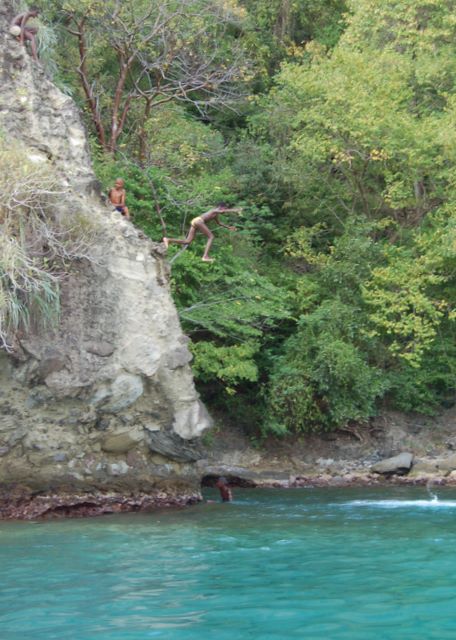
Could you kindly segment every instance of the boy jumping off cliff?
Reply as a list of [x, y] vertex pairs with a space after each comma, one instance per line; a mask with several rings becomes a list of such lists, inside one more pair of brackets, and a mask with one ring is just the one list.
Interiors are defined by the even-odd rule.
[[125, 206], [126, 192], [124, 186], [124, 180], [120, 178], [116, 179], [114, 187], [110, 190], [108, 194], [110, 202], [114, 206], [115, 210], [119, 212], [129, 220], [130, 220], [130, 215], [128, 207]]
[[11, 23], [11, 33], [17, 37], [22, 45], [24, 45], [26, 40], [30, 42], [32, 56], [35, 61], [38, 61], [37, 47], [36, 42], [36, 35], [39, 30], [35, 27], [27, 26], [27, 23], [30, 18], [36, 18], [39, 14], [40, 10], [36, 7], [30, 7], [28, 10], [21, 13], [15, 17]]
[[224, 203], [219, 203], [218, 205], [203, 214], [192, 219], [190, 223], [190, 229], [185, 239], [179, 239], [164, 237], [163, 242], [166, 248], [172, 243], [184, 245], [188, 245], [192, 243], [198, 230], [208, 238], [202, 259], [205, 262], [212, 262], [215, 260], [209, 257], [209, 251], [214, 239], [214, 235], [208, 227], [206, 223], [213, 220], [220, 226], [235, 232], [236, 228], [233, 226], [224, 225], [218, 218], [219, 214], [223, 214], [231, 212], [239, 213], [243, 210], [240, 208], [231, 208]]

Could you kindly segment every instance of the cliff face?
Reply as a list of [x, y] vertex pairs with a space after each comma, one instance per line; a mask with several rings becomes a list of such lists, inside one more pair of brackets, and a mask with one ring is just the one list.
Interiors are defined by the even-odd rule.
[[93, 513], [193, 500], [199, 497], [199, 479], [195, 463], [199, 456], [197, 438], [211, 422], [196, 393], [189, 364], [191, 357], [169, 292], [167, 267], [159, 246], [146, 239], [130, 224], [101, 204], [90, 163], [85, 132], [73, 102], [46, 79], [42, 71], [8, 32], [12, 11], [8, 1], [0, 4], [0, 130], [6, 141], [16, 138], [25, 143], [29, 157], [34, 163], [50, 163], [69, 193], [75, 213], [88, 215], [98, 230], [91, 260], [79, 260], [62, 284], [62, 308], [59, 326], [47, 331], [37, 329], [19, 340], [15, 355], [0, 354], [0, 517], [27, 517], [55, 511]]

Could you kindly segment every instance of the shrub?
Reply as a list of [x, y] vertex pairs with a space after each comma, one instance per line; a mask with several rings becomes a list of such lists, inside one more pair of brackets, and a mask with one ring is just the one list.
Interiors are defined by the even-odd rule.
[[277, 359], [268, 388], [269, 419], [264, 429], [279, 433], [309, 431], [342, 427], [352, 420], [362, 421], [376, 413], [376, 400], [382, 397], [388, 387], [388, 383], [382, 371], [369, 363], [367, 356], [356, 336], [356, 310], [337, 301], [328, 301], [320, 306], [316, 311], [302, 318], [297, 332], [285, 344], [284, 354]]

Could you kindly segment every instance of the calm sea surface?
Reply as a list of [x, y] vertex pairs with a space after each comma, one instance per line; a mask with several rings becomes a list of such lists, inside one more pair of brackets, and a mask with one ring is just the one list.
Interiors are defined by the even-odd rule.
[[43, 523], [0, 523], [0, 640], [232, 640], [338, 639], [357, 640], [456, 639], [456, 491], [437, 490], [439, 501], [431, 500], [424, 488], [369, 490], [236, 490], [233, 504], [203, 504], [183, 510]]

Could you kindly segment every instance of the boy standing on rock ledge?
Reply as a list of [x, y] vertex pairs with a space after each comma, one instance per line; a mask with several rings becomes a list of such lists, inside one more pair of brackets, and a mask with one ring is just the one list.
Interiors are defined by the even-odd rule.
[[120, 178], [116, 179], [114, 187], [109, 191], [109, 199], [115, 210], [119, 212], [129, 220], [130, 220], [130, 215], [128, 207], [125, 204], [126, 196], [126, 192], [124, 186], [124, 180]]
[[26, 40], [30, 42], [32, 52], [32, 56], [35, 61], [38, 61], [37, 47], [36, 42], [36, 35], [39, 30], [35, 27], [26, 26], [29, 19], [38, 17], [40, 10], [34, 6], [16, 16], [11, 23], [10, 28], [11, 34], [17, 37], [22, 45], [24, 45]]

